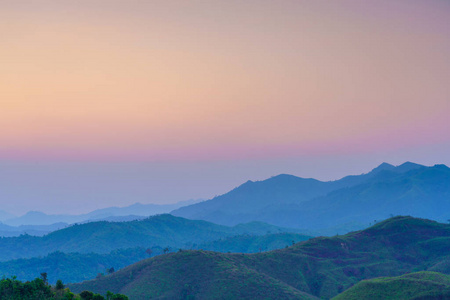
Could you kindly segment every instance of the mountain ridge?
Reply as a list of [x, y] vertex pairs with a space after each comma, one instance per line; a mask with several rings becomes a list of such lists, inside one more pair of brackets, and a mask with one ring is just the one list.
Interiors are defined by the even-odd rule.
[[[416, 215], [414, 211], [388, 210], [379, 213], [375, 216], [368, 216], [352, 219], [342, 210], [334, 215], [341, 215], [345, 218], [337, 218], [329, 215], [323, 208], [327, 206], [339, 207], [339, 203], [349, 197], [355, 197], [347, 194], [358, 191], [361, 201], [363, 201], [363, 197], [378, 193], [387, 195], [387, 191], [383, 191], [383, 182], [391, 184], [399, 177], [409, 178], [422, 171], [431, 170], [435, 173], [439, 171], [437, 166], [427, 167], [410, 162], [406, 162], [398, 166], [383, 163], [366, 174], [346, 176], [338, 180], [325, 182], [314, 179], [302, 178], [290, 175], [281, 174], [262, 181], [253, 182], [248, 181], [227, 193], [206, 201], [174, 210], [170, 214], [192, 219], [202, 219], [229, 226], [238, 223], [257, 220], [280, 226], [300, 228], [314, 230], [322, 230], [323, 234], [330, 234], [334, 227], [338, 228], [351, 223], [358, 224], [352, 230], [359, 229], [376, 219], [387, 219], [390, 215], [405, 214]], [[367, 213], [367, 209], [363, 208], [363, 202], [359, 202], [354, 208], [361, 207], [362, 212]], [[314, 220], [326, 219], [331, 221], [320, 223]], [[437, 192], [427, 186], [427, 193]], [[399, 187], [404, 183], [401, 182], [394, 183]], [[318, 214], [320, 212], [327, 215], [323, 217]], [[423, 215], [423, 217], [434, 218], [429, 215]], [[430, 187], [434, 182], [427, 182]], [[315, 205], [320, 205], [323, 207], [319, 209]], [[443, 199], [444, 195], [440, 195], [439, 199]], [[425, 179], [418, 183], [425, 183]], [[312, 213], [314, 217], [307, 217]], [[377, 198], [375, 202], [381, 200]], [[450, 190], [450, 186], [446, 187]]]
[[[337, 295], [362, 280], [383, 276], [397, 276], [414, 271], [428, 270], [433, 271], [436, 266], [441, 266], [440, 272], [450, 274], [450, 256], [447, 251], [450, 245], [450, 225], [429, 220], [404, 216], [398, 216], [376, 224], [364, 230], [352, 232], [342, 236], [320, 237], [298, 243], [285, 249], [253, 254], [228, 254], [205, 251], [182, 251], [144, 260], [121, 270], [111, 275], [77, 284], [70, 285], [70, 289], [77, 292], [86, 289], [101, 292], [108, 290], [128, 295], [132, 299], [151, 299], [179, 298], [187, 294], [198, 299], [219, 299], [224, 296], [253, 299], [257, 290], [267, 290], [273, 293], [269, 298], [285, 299], [300, 298], [299, 292], [306, 293], [313, 297], [328, 299]], [[290, 287], [288, 295], [282, 292], [279, 287]], [[250, 283], [247, 287], [239, 284], [240, 279]], [[214, 276], [206, 271], [214, 269]], [[448, 266], [442, 269], [443, 262]], [[262, 278], [271, 278], [269, 282]]]

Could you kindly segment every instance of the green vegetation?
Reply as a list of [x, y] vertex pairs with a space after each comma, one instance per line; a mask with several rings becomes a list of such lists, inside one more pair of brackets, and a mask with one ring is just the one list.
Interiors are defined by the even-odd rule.
[[[54, 252], [44, 257], [13, 260], [0, 263], [0, 275], [8, 277], [15, 276], [20, 280], [28, 281], [33, 279], [36, 275], [44, 272], [47, 273], [49, 283], [54, 284], [58, 278], [65, 282], [78, 282], [94, 278], [99, 274], [108, 272], [110, 268], [118, 269], [122, 268], [138, 261], [149, 257], [145, 248], [127, 249], [115, 250], [108, 254], [86, 253], [88, 254]], [[155, 254], [158, 249], [154, 249]]]
[[224, 298], [260, 298], [263, 290], [267, 299], [284, 299], [316, 296], [327, 299], [335, 296], [362, 280], [383, 276], [398, 276], [407, 273], [438, 268], [446, 269], [442, 262], [448, 262], [450, 256], [447, 239], [450, 235], [450, 225], [427, 220], [408, 217], [395, 217], [375, 225], [365, 230], [334, 237], [321, 237], [298, 243], [285, 249], [253, 254], [230, 254], [205, 251], [183, 251], [164, 255], [144, 260], [114, 273], [91, 281], [70, 285], [71, 289], [78, 291], [86, 289], [101, 293], [108, 290], [129, 295], [130, 299], [167, 298], [183, 298], [183, 295], [191, 295], [198, 299]]
[[71, 285], [71, 289], [78, 290], [87, 289], [102, 293], [108, 290], [127, 294], [132, 299], [246, 299], [317, 299], [317, 298], [295, 289], [283, 282], [249, 268], [243, 267], [240, 261], [241, 255], [227, 255], [206, 251], [196, 251], [188, 250], [160, 256], [145, 260], [107, 276], [80, 284]]
[[154, 247], [168, 247], [173, 249], [186, 248], [192, 248], [196, 244], [212, 241], [227, 237], [245, 234], [254, 235], [261, 235], [270, 232], [295, 232], [299, 230], [282, 228], [259, 222], [255, 222], [230, 227], [219, 225], [204, 221], [197, 221], [166, 215], [159, 215], [142, 220], [126, 222], [95, 222], [73, 226], [56, 231], [42, 237], [23, 235], [18, 237], [0, 238], [0, 262], [14, 259], [44, 256], [56, 251], [71, 253], [75, 252], [84, 253], [97, 253], [106, 254], [118, 249], [141, 247], [149, 248]]
[[[284, 229], [263, 223], [255, 222], [239, 225], [232, 228], [217, 225], [202, 221], [198, 222], [175, 217], [168, 215], [162, 215], [146, 221], [151, 223], [163, 219], [167, 220], [149, 231], [134, 229], [136, 241], [140, 233], [142, 237], [141, 245], [146, 241], [154, 246], [112, 250], [109, 254], [92, 252], [103, 252], [102, 245], [111, 245], [112, 236], [116, 234], [122, 234], [124, 229], [118, 231], [111, 231], [111, 228], [129, 228], [129, 224], [116, 224], [104, 222], [95, 225], [100, 225], [98, 233], [92, 232], [95, 238], [85, 235], [87, 240], [96, 239], [98, 247], [91, 247], [91, 253], [67, 253], [56, 251], [44, 256], [25, 259], [17, 259], [4, 262], [0, 262], [0, 273], [4, 276], [16, 276], [20, 280], [32, 280], [36, 274], [46, 272], [50, 283], [54, 284], [58, 278], [69, 283], [92, 279], [103, 274], [107, 274], [143, 259], [153, 256], [175, 251], [181, 248], [212, 250], [222, 252], [236, 252], [251, 253], [283, 248], [295, 242], [305, 240], [312, 237], [293, 233], [286, 233], [264, 234], [267, 232], [277, 232]], [[179, 230], [183, 224], [200, 226], [205, 225], [205, 229], [199, 228], [197, 240], [203, 237], [207, 242], [201, 243], [187, 243], [183, 236], [183, 243], [178, 244], [172, 240], [173, 234], [169, 234], [163, 239], [159, 230], [165, 232]], [[43, 239], [27, 236], [23, 236], [14, 240], [23, 242], [27, 240], [34, 241], [37, 246]], [[68, 234], [67, 229], [62, 232], [55, 232], [52, 236], [51, 240], [54, 245], [58, 242], [63, 234]], [[71, 232], [83, 236], [81, 231], [91, 226], [78, 225], [74, 227]], [[36, 248], [31, 248], [34, 244], [28, 245], [23, 244], [24, 248], [17, 251], [41, 251]], [[127, 240], [124, 235], [115, 246], [124, 248], [127, 244]], [[263, 234], [262, 236], [247, 234], [227, 237], [228, 234], [250, 232], [254, 234]], [[150, 227], [144, 222], [133, 222], [131, 228], [138, 226]], [[86, 242], [78, 237], [74, 237], [68, 241], [77, 240], [84, 246]], [[151, 241], [152, 237], [159, 241], [165, 244], [153, 245]], [[216, 236], [226, 236], [216, 241], [209, 241], [209, 239]], [[195, 234], [192, 229], [183, 229], [190, 234]], [[173, 226], [174, 221], [182, 224]], [[11, 241], [3, 238], [0, 242]], [[133, 238], [133, 232], [129, 238]]]
[[73, 300], [77, 299], [82, 300], [129, 300], [127, 296], [120, 294], [115, 294], [111, 292], [106, 292], [106, 298], [99, 294], [95, 294], [89, 291], [84, 291], [77, 295], [73, 293], [67, 288], [65, 288], [62, 281], [58, 280], [56, 285], [53, 287], [47, 284], [44, 278], [36, 278], [32, 281], [22, 282], [13, 277], [14, 278], [3, 278], [0, 282], [0, 299], [5, 300]]
[[400, 300], [439, 299], [450, 299], [450, 276], [434, 272], [418, 272], [404, 275], [397, 277], [386, 277], [367, 280], [362, 281], [341, 294], [333, 298], [333, 300], [373, 300], [396, 299]]
[[304, 235], [292, 233], [278, 233], [276, 234], [269, 234], [258, 236], [241, 235], [237, 236], [224, 238], [219, 240], [200, 244], [196, 249], [200, 249], [221, 252], [244, 253], [254, 253], [284, 248], [298, 242], [307, 240], [313, 237]]

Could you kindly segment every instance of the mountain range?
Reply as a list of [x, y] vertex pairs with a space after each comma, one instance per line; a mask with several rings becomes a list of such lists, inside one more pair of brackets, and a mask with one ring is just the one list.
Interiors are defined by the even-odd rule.
[[190, 220], [166, 214], [149, 217], [145, 219], [126, 222], [108, 222], [104, 221], [76, 224], [40, 237], [28, 235], [22, 235], [18, 237], [5, 237], [0, 239], [0, 261], [23, 258], [28, 258], [47, 255], [52, 252], [59, 251], [67, 253], [77, 252], [82, 253], [96, 253], [105, 254], [117, 249], [140, 247], [150, 248], [156, 247], [172, 249], [187, 248], [195, 248], [200, 244], [226, 238], [245, 234], [250, 235], [264, 235], [268, 233], [299, 232], [298, 230], [279, 227], [260, 222], [252, 222], [231, 227], [204, 221]]
[[360, 229], [368, 226], [376, 220], [382, 220], [397, 215], [411, 215], [441, 221], [445, 221], [450, 218], [450, 170], [445, 164], [428, 167], [408, 162], [396, 167], [385, 162], [366, 174], [345, 177], [339, 180], [325, 182], [313, 179], [300, 178], [290, 175], [279, 175], [263, 181], [247, 182], [225, 194], [206, 201], [176, 209], [170, 213], [184, 218], [205, 220], [225, 225], [232, 225], [256, 220], [280, 226], [311, 230], [319, 234], [330, 235]]
[[[124, 207], [111, 207], [95, 210], [86, 214], [74, 215], [68, 215], [64, 214], [58, 215], [51, 215], [37, 211], [30, 211], [19, 217], [11, 217], [12, 215], [5, 212], [5, 214], [0, 214], [0, 219], [5, 224], [11, 226], [34, 225], [52, 225], [56, 223], [66, 223], [66, 225], [77, 223], [92, 221], [109, 220], [117, 221], [118, 219], [112, 217], [122, 217], [128, 221], [132, 218], [137, 219], [154, 215], [166, 213], [183, 206], [190, 205], [202, 201], [202, 199], [197, 199], [182, 201], [172, 204], [166, 204], [162, 205], [156, 204], [146, 204], [136, 203], [132, 205]], [[130, 215], [132, 217], [125, 218]]]
[[[274, 299], [329, 299], [347, 290], [362, 280], [383, 276], [398, 276], [408, 273], [426, 270], [431, 272], [450, 273], [450, 225], [428, 220], [409, 217], [394, 217], [374, 225], [367, 229], [333, 237], [320, 237], [301, 242], [284, 249], [254, 254], [230, 254], [205, 251], [183, 250], [146, 259], [111, 274], [92, 280], [70, 285], [70, 289], [76, 292], [88, 290], [103, 294], [107, 291], [118, 292], [128, 295], [132, 299], [257, 299], [261, 298]], [[391, 292], [390, 299], [394, 297]]]

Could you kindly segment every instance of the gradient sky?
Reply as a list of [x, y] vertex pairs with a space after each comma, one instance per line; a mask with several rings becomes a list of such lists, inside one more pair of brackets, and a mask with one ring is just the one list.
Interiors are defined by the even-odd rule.
[[192, 198], [207, 198], [223, 193], [249, 179], [256, 180], [284, 173], [327, 180], [368, 171], [383, 161], [398, 164], [408, 160], [429, 165], [439, 163], [450, 164], [450, 2], [442, 0], [406, 1], [270, 1], [266, 0], [226, 1], [63, 0], [45, 1], [0, 0], [0, 202], [5, 210], [19, 214], [32, 209], [50, 212], [83, 212], [102, 207], [135, 203], [165, 203]]

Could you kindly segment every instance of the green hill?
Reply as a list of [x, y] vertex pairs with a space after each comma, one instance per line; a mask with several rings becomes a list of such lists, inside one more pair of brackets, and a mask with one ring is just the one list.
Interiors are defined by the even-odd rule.
[[4, 262], [0, 262], [0, 272], [1, 276], [10, 277], [16, 276], [18, 280], [26, 281], [30, 281], [37, 277], [42, 273], [47, 273], [48, 282], [54, 285], [59, 278], [65, 283], [77, 282], [94, 278], [99, 274], [106, 273], [108, 269], [114, 268], [115, 271], [138, 261], [149, 257], [145, 248], [134, 248], [132, 249], [125, 249], [115, 250], [107, 254], [85, 253], [86, 254], [74, 253], [53, 252], [46, 256], [27, 259], [21, 259]]
[[[30, 281], [43, 272], [48, 273], [48, 280], [52, 285], [59, 279], [66, 283], [77, 282], [94, 278], [100, 274], [107, 274], [108, 269], [114, 268], [116, 271], [131, 264], [152, 256], [160, 255], [164, 253], [164, 248], [157, 246], [149, 248], [140, 247], [127, 249], [118, 249], [106, 254], [90, 253], [64, 253], [59, 251], [51, 253], [47, 256], [13, 260], [4, 262], [0, 262], [0, 275], [8, 277], [16, 276], [18, 280]], [[222, 252], [230, 252], [253, 253], [275, 249], [284, 248], [293, 243], [309, 239], [311, 237], [293, 233], [279, 233], [275, 234], [266, 234], [261, 236], [241, 235], [223, 238], [213, 241], [192, 246], [196, 249], [201, 249]], [[179, 249], [172, 249], [168, 248], [170, 252], [176, 251]], [[255, 223], [252, 226], [256, 231]]]
[[450, 276], [434, 272], [417, 272], [395, 277], [387, 277], [365, 280], [360, 282], [346, 291], [333, 298], [333, 300], [382, 300], [387, 299], [410, 300], [417, 300], [421, 299], [436, 300], [450, 299]]
[[105, 254], [117, 249], [141, 247], [149, 248], [157, 246], [164, 248], [168, 247], [173, 249], [186, 248], [191, 248], [195, 245], [227, 237], [245, 234], [252, 235], [263, 235], [269, 232], [292, 232], [297, 230], [278, 227], [260, 222], [253, 222], [246, 224], [241, 224], [234, 227], [223, 226], [204, 221], [194, 221], [166, 214], [155, 216], [142, 220], [126, 222], [95, 222], [71, 226], [51, 233], [42, 237], [23, 235], [18, 237], [0, 238], [0, 261], [22, 258], [28, 258], [47, 255], [52, 252], [59, 251], [67, 253], [77, 252], [82, 253], [98, 253]]
[[313, 237], [293, 233], [279, 233], [275, 234], [268, 234], [260, 236], [238, 235], [240, 236], [228, 237], [214, 241], [202, 243], [195, 248], [200, 249], [219, 252], [248, 253], [254, 253], [284, 248], [298, 242], [307, 240]]
[[284, 299], [301, 292], [327, 299], [335, 296], [362, 280], [383, 276], [398, 276], [406, 273], [430, 269], [448, 262], [450, 245], [450, 225], [409, 217], [395, 217], [364, 230], [334, 237], [321, 237], [298, 243], [285, 249], [253, 254], [230, 254], [202, 251], [182, 251], [144, 260], [105, 277], [70, 286], [76, 292], [86, 289], [103, 293], [108, 290], [129, 295], [131, 299], [148, 299], [183, 298], [186, 294], [194, 295], [196, 299], [214, 299], [226, 294], [230, 298], [260, 298], [260, 292], [268, 289], [274, 293], [268, 295], [266, 299]]
[[131, 299], [191, 299], [236, 299], [317, 299], [317, 298], [302, 292], [283, 282], [259, 272], [242, 264], [242, 255], [226, 255], [214, 252], [188, 250], [156, 257], [152, 259], [148, 259], [135, 264], [113, 274], [96, 280], [70, 286], [71, 290], [80, 291], [85, 289], [103, 293], [109, 290], [121, 289]]

